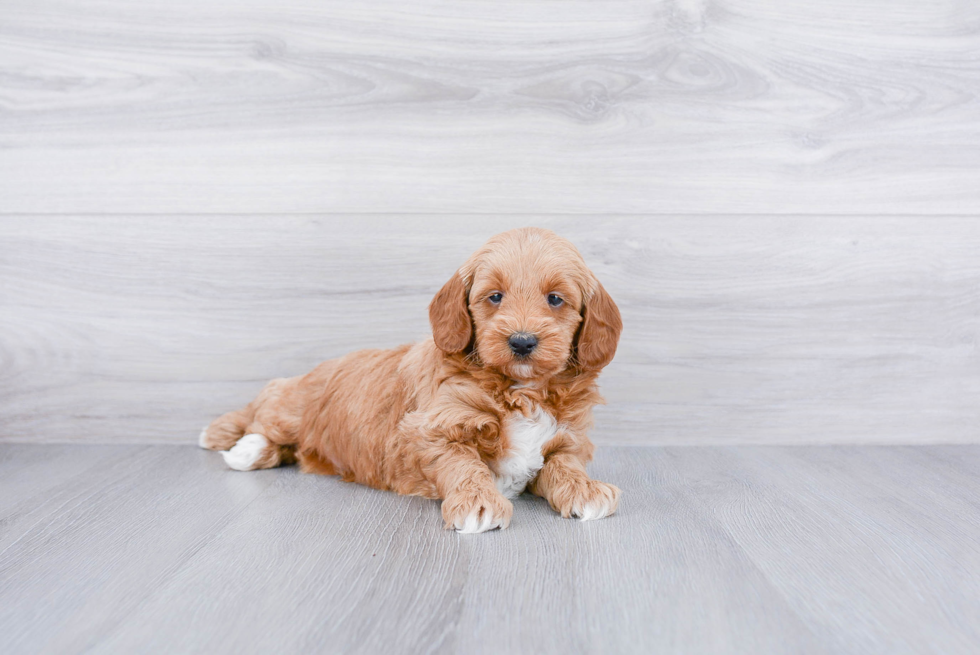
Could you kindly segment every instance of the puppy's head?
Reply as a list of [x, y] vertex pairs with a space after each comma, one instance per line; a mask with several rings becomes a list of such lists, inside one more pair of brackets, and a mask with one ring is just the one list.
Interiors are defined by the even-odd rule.
[[571, 243], [544, 229], [525, 228], [502, 233], [492, 238], [467, 261], [436, 295], [429, 308], [435, 344], [449, 354], [473, 350], [483, 365], [494, 368], [512, 379], [529, 380], [550, 377], [570, 366], [588, 370], [600, 370], [613, 359], [622, 325], [618, 308], [585, 264], [577, 250]]

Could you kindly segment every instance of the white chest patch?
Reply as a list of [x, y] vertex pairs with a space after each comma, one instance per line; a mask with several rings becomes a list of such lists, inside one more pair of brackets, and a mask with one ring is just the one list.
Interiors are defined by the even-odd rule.
[[527, 485], [537, 474], [544, 464], [542, 447], [554, 437], [558, 431], [558, 426], [553, 416], [538, 407], [530, 418], [518, 412], [514, 412], [505, 423], [505, 428], [511, 447], [493, 467], [498, 490], [506, 497], [512, 499], [521, 494]]

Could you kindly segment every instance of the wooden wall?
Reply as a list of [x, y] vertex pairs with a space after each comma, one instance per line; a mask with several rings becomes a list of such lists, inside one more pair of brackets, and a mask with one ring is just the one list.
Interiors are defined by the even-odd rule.
[[980, 211], [980, 3], [966, 0], [459, 0], [155, 0], [4, 0], [0, 28], [3, 109], [0, 187], [6, 211], [88, 213], [483, 212], [614, 213], [975, 213]]
[[602, 377], [609, 405], [600, 409], [595, 437], [599, 443], [892, 443], [973, 441], [980, 425], [980, 224], [974, 218], [701, 216], [697, 217], [247, 216], [6, 217], [0, 222], [2, 299], [0, 303], [0, 416], [3, 440], [188, 443], [211, 417], [247, 402], [269, 378], [304, 373], [319, 361], [359, 348], [396, 345], [428, 335], [426, 307], [434, 292], [489, 234], [526, 223], [550, 227], [572, 239], [621, 307], [626, 327], [618, 356]]
[[980, 4], [971, 1], [643, 0], [366, 0], [176, 0], [130, 3], [117, 0], [6, 0], [0, 13], [0, 441], [185, 442], [214, 415], [248, 400], [269, 377], [301, 373], [320, 360], [360, 347], [392, 345], [426, 335], [425, 308], [433, 292], [477, 245], [502, 228], [529, 224], [550, 226], [575, 241], [623, 308], [627, 327], [619, 356], [603, 377], [609, 405], [600, 410], [595, 440], [601, 443], [890, 443], [978, 441], [980, 411]]

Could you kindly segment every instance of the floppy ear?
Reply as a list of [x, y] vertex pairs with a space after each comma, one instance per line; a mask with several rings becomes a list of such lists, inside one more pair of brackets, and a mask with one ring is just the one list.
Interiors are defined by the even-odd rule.
[[582, 368], [589, 370], [599, 370], [606, 366], [614, 357], [622, 327], [622, 320], [617, 306], [601, 284], [597, 282], [596, 290], [585, 302], [583, 310], [583, 319], [577, 342], [577, 361]]
[[473, 327], [467, 304], [467, 288], [461, 276], [457, 271], [435, 296], [429, 306], [429, 316], [435, 343], [439, 349], [449, 354], [463, 351], [469, 344], [472, 337]]

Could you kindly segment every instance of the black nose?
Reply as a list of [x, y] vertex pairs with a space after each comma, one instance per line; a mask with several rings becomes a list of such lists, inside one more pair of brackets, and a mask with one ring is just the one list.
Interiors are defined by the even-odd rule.
[[537, 345], [538, 341], [536, 337], [532, 335], [524, 333], [515, 333], [509, 338], [508, 342], [511, 349], [515, 354], [522, 357], [528, 355], [534, 350]]

